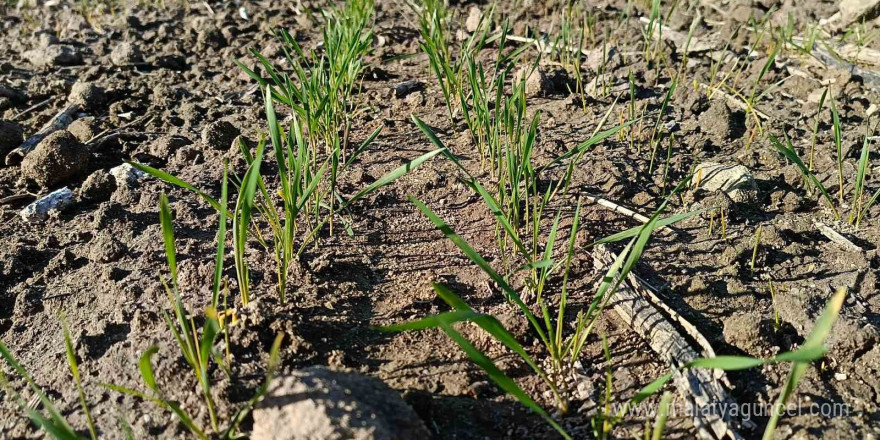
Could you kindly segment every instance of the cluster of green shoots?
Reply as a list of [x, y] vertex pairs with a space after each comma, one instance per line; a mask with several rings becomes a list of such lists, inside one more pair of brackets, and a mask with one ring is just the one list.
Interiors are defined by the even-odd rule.
[[[815, 189], [823, 198], [837, 220], [842, 220], [841, 212], [846, 206], [846, 195], [845, 188], [847, 180], [844, 175], [844, 166], [845, 152], [843, 146], [841, 126], [839, 114], [835, 101], [832, 96], [831, 103], [832, 126], [838, 189], [836, 204], [833, 196], [814, 172], [813, 160], [820, 118], [827, 93], [827, 88], [821, 96], [812, 134], [808, 165], [800, 158], [787, 134], [783, 132], [783, 143], [773, 135], [768, 136], [771, 143], [776, 149], [797, 167], [805, 181], [807, 189], [811, 192]], [[866, 184], [866, 179], [868, 174], [870, 150], [870, 142], [869, 137], [866, 133], [856, 166], [856, 174], [852, 182], [852, 192], [849, 198], [849, 213], [847, 221], [858, 228], [868, 212], [880, 198], [880, 188], [870, 196]]]
[[[250, 275], [245, 251], [251, 236], [273, 256], [276, 263], [278, 296], [283, 303], [287, 301], [287, 281], [292, 263], [299, 259], [309, 244], [317, 242], [328, 225], [332, 236], [334, 219], [341, 220], [350, 234], [352, 229], [344, 215], [354, 203], [403, 176], [440, 152], [434, 150], [400, 166], [354, 194], [347, 197], [338, 191], [337, 180], [379, 136], [381, 128], [375, 130], [355, 150], [348, 147], [354, 105], [351, 100], [364, 68], [364, 59], [372, 40], [372, 32], [367, 30], [373, 2], [365, 0], [351, 0], [344, 9], [325, 12], [324, 51], [320, 55], [315, 51], [306, 54], [287, 32], [281, 31], [289, 71], [275, 66], [258, 52], [253, 52], [271, 79], [264, 79], [243, 64], [238, 63], [264, 90], [264, 103], [269, 136], [260, 140], [253, 154], [242, 140], [238, 145], [249, 167], [243, 177], [234, 179], [238, 185], [238, 197], [233, 211], [228, 210], [224, 188], [222, 201], [218, 202], [205, 192], [167, 173], [142, 164], [131, 165], [169, 183], [196, 192], [221, 214], [221, 234], [225, 234], [225, 217], [232, 216], [233, 253], [241, 303], [247, 306], [251, 297]], [[261, 167], [268, 146], [277, 170], [277, 181], [262, 174]], [[293, 110], [287, 128], [277, 119], [276, 102]], [[255, 219], [262, 219], [271, 231], [271, 237], [264, 236]]]
[[[181, 299], [177, 280], [178, 272], [171, 212], [167, 199], [163, 193], [160, 200], [160, 220], [166, 257], [170, 274], [170, 284], [163, 279], [171, 312], [163, 311], [163, 317], [173, 338], [201, 393], [210, 424], [209, 428], [201, 426], [188, 410], [170, 398], [161, 390], [153, 366], [153, 358], [160, 350], [155, 346], [148, 348], [140, 357], [138, 367], [146, 392], [114, 384], [101, 384], [107, 389], [134, 396], [149, 402], [170, 413], [195, 437], [202, 440], [241, 438], [240, 425], [265, 394], [280, 365], [279, 356], [282, 334], [277, 336], [270, 350], [265, 379], [252, 398], [240, 406], [232, 416], [222, 425], [217, 413], [211, 379], [213, 372], [218, 368], [226, 374], [230, 374], [228, 350], [225, 357], [216, 350], [215, 343], [221, 335], [225, 337], [228, 348], [229, 309], [220, 312], [216, 292], [203, 316], [198, 318], [188, 312]], [[0, 342], [0, 354], [19, 376], [25, 380], [34, 394], [39, 397], [46, 414], [31, 408], [11, 386], [0, 369], [0, 379], [35, 426], [39, 427], [57, 440], [77, 440], [81, 438], [5, 346]], [[97, 440], [98, 434], [85, 395], [74, 349], [66, 322], [62, 320], [66, 353], [72, 377], [78, 393], [81, 407], [86, 419], [91, 440]], [[126, 438], [135, 439], [131, 427], [125, 420], [120, 421]], [[220, 265], [215, 275], [214, 285], [219, 286], [223, 259], [217, 259]], [[218, 256], [223, 254], [221, 239], [218, 243]]]

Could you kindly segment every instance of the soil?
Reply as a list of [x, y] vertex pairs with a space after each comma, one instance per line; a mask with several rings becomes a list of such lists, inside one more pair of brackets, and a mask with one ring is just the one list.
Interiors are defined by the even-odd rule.
[[[117, 184], [108, 171], [130, 159], [163, 169], [217, 196], [225, 158], [239, 176], [246, 167], [234, 138], [254, 143], [266, 129], [260, 91], [232, 60], [254, 66], [252, 47], [274, 60], [284, 56], [273, 31], [285, 27], [307, 48], [319, 45], [321, 20], [319, 2], [166, 2], [162, 6], [131, 1], [85, 13], [64, 1], [28, 8], [0, 7], [0, 153], [39, 130], [72, 99], [84, 108], [76, 123], [29, 155], [23, 165], [0, 166], [0, 337], [83, 435], [86, 425], [66, 363], [60, 315], [71, 328], [88, 401], [102, 438], [122, 438], [120, 419], [132, 424], [136, 437], [180, 438], [186, 431], [156, 406], [102, 387], [102, 382], [141, 389], [136, 359], [150, 346], [159, 346], [155, 369], [162, 390], [207, 424], [199, 392], [161, 317], [168, 303], [160, 278], [166, 266], [158, 217], [159, 195], [168, 194], [173, 212], [183, 298], [189, 310], [203, 310], [209, 302], [218, 213], [196, 195], [149, 178]], [[660, 47], [672, 66], [646, 64], [640, 17], [650, 16], [649, 4], [606, 0], [593, 3], [597, 39], [587, 48], [615, 47], [605, 69], [614, 92], [582, 98], [568, 91], [573, 79], [553, 61], [542, 60], [541, 92], [529, 98], [529, 112], [542, 111], [536, 163], [545, 163], [589, 138], [619, 93], [623, 94], [610, 119], [613, 124], [629, 103], [628, 72], [633, 72], [636, 106], [652, 114], [638, 135], [648, 137], [676, 69], [683, 64], [687, 82], [679, 83], [660, 122], [673, 129], [658, 153], [659, 165], [650, 170], [651, 154], [613, 137], [593, 148], [574, 171], [572, 190], [549, 209], [569, 220], [580, 193], [594, 194], [649, 215], [693, 166], [704, 161], [747, 167], [758, 189], [754, 200], [735, 201], [723, 194], [690, 189], [671, 201], [670, 212], [680, 213], [707, 206], [724, 206], [725, 222], [699, 215], [654, 238], [636, 270], [673, 309], [698, 327], [719, 354], [768, 357], [801, 344], [836, 286], [850, 289], [824, 359], [813, 363], [797, 393], [800, 405], [847, 404], [848, 414], [832, 417], [808, 414], [782, 417], [777, 438], [880, 438], [880, 278], [880, 204], [875, 205], [858, 228], [835, 217], [817, 195], [807, 193], [800, 172], [754, 130], [754, 118], [724, 98], [693, 86], [710, 82], [714, 54], [726, 45], [742, 59], [753, 58], [737, 84], [748, 89], [769, 57], [764, 45], [749, 53], [757, 35], [745, 29], [775, 7], [770, 22], [805, 29], [838, 10], [830, 1], [781, 2], [734, 0], [712, 7], [680, 3], [666, 25], [686, 34], [697, 11], [703, 16], [693, 35], [718, 50], [691, 53], [685, 61], [670, 42]], [[232, 372], [212, 371], [219, 416], [225, 421], [261, 384], [274, 335], [283, 333], [282, 368], [287, 371], [316, 366], [346, 368], [378, 378], [402, 394], [437, 440], [558, 438], [550, 426], [504, 393], [440, 330], [384, 334], [375, 328], [449, 310], [433, 293], [431, 282], [445, 283], [479, 311], [493, 314], [539, 358], [543, 355], [535, 335], [480, 271], [406, 199], [409, 194], [425, 202], [492, 264], [499, 264], [494, 218], [475, 194], [458, 181], [455, 166], [439, 157], [357, 204], [347, 216], [355, 233], [324, 236], [294, 264], [286, 304], [279, 303], [273, 261], [256, 242], [248, 244], [254, 299], [229, 333]], [[402, 2], [376, 0], [374, 49], [361, 87], [351, 140], [357, 145], [379, 126], [384, 130], [339, 184], [347, 195], [433, 147], [410, 120], [418, 114], [476, 174], [480, 163], [461, 125], [450, 124], [440, 89], [420, 49], [416, 15]], [[759, 103], [765, 133], [789, 136], [803, 157], [809, 149], [820, 89], [829, 86], [841, 115], [845, 199], [850, 201], [863, 137], [875, 127], [878, 93], [850, 73], [823, 67], [787, 49], [779, 54], [760, 84], [782, 83]], [[599, 334], [606, 333], [611, 351], [615, 402], [622, 402], [667, 370], [660, 357], [608, 308], [582, 354], [584, 394], [559, 421], [575, 438], [591, 438], [590, 418], [603, 400], [606, 367]], [[568, 302], [573, 312], [589, 306], [601, 273], [585, 245], [639, 223], [597, 204], [584, 204]], [[773, 403], [788, 375], [788, 364], [729, 373], [732, 395], [739, 403]], [[545, 407], [553, 406], [541, 380], [518, 358], [474, 326], [460, 330]], [[501, 2], [516, 35], [539, 35], [556, 25], [563, 1]], [[836, 202], [839, 188], [829, 106], [820, 114], [814, 167]], [[76, 191], [77, 203], [42, 223], [26, 224], [18, 212], [35, 198], [65, 185]], [[0, 405], [0, 438], [42, 438], [10, 398]], [[693, 438], [693, 421], [682, 414], [670, 420], [669, 438]], [[646, 418], [631, 417], [613, 432], [616, 438], [640, 437]], [[831, 241], [816, 228], [817, 221], [834, 228], [863, 250], [856, 252]], [[878, 190], [880, 150], [872, 148], [866, 186]], [[472, 5], [485, 10], [483, 2], [451, 1], [463, 29]], [[768, 418], [756, 416], [744, 437], [759, 439]], [[101, 143], [84, 145], [106, 129], [121, 129]], [[762, 234], [753, 269], [751, 263], [757, 228]], [[226, 258], [227, 277], [235, 280], [231, 254]], [[585, 84], [597, 78], [596, 68], [586, 68]], [[35, 163], [39, 155], [57, 157], [58, 161]], [[769, 294], [769, 281], [778, 289], [775, 302]], [[290, 112], [279, 106], [279, 121]]]

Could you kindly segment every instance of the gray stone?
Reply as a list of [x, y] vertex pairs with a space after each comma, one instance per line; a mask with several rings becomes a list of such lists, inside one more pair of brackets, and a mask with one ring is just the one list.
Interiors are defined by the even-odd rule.
[[742, 165], [722, 164], [711, 162], [704, 162], [696, 166], [695, 173], [695, 177], [690, 183], [711, 192], [720, 191], [726, 193], [734, 202], [743, 202], [754, 200], [757, 195], [757, 186], [751, 174], [749, 169]]
[[346, 439], [369, 440], [398, 440], [427, 439], [432, 437], [423, 422], [409, 406], [401, 399], [399, 394], [377, 379], [354, 373], [334, 371], [324, 367], [309, 367], [275, 379], [265, 397], [253, 414], [254, 426], [251, 440], [342, 440]]
[[35, 49], [27, 51], [22, 54], [23, 58], [36, 67], [64, 66], [77, 65], [82, 64], [83, 60], [82, 54], [73, 46], [65, 45], [51, 45], [49, 46]]
[[20, 212], [20, 216], [27, 222], [32, 223], [36, 223], [44, 221], [51, 215], [56, 215], [73, 203], [73, 193], [69, 188], [65, 187], [51, 193], [27, 206]]

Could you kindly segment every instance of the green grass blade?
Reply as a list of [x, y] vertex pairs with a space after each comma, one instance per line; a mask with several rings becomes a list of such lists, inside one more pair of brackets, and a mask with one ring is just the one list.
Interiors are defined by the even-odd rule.
[[686, 364], [686, 368], [699, 368], [716, 369], [728, 371], [733, 371], [753, 368], [762, 365], [767, 362], [763, 359], [741, 356], [729, 356], [723, 355], [710, 358], [703, 358], [697, 359]]
[[139, 370], [144, 382], [148, 387], [149, 389], [158, 394], [160, 394], [160, 392], [155, 379], [155, 376], [152, 365], [152, 356], [158, 352], [158, 347], [154, 346], [150, 346], [139, 359]]
[[547, 164], [541, 167], [538, 171], [545, 169], [581, 154], [602, 141], [637, 122], [641, 118], [632, 120], [620, 125], [598, 133], [582, 143], [554, 159]]
[[[803, 345], [801, 349], [814, 349], [818, 347], [824, 348], [825, 341], [838, 317], [847, 293], [847, 287], [840, 287], [828, 302], [822, 314], [815, 324]], [[793, 394], [803, 377], [809, 364], [805, 362], [794, 362], [784, 388], [776, 402], [770, 418], [764, 432], [763, 440], [771, 440], [785, 405]]]
[[445, 150], [437, 149], [430, 152], [426, 153], [387, 173], [365, 188], [361, 190], [353, 196], [343, 205], [343, 209], [348, 206], [378, 189], [391, 183], [415, 169], [426, 161], [443, 152]]
[[[37, 411], [30, 409], [20, 396], [9, 386], [10, 391], [19, 397], [19, 405], [27, 414], [29, 419], [39, 426], [53, 432], [57, 438], [66, 440], [71, 439], [81, 439], [70, 426], [43, 391], [33, 380], [26, 370], [15, 358], [3, 342], [0, 340], [0, 355], [6, 362], [19, 376], [23, 378], [30, 388], [33, 393], [37, 395], [43, 407], [50, 414], [48, 419]], [[7, 383], [6, 375], [0, 372], [0, 378], [2, 382]]]
[[487, 373], [492, 381], [496, 383], [500, 388], [515, 398], [528, 408], [540, 416], [546, 421], [565, 439], [570, 440], [572, 439], [559, 424], [530, 397], [511, 379], [506, 375], [485, 355], [476, 348], [464, 337], [449, 325], [445, 323], [441, 323], [441, 327], [454, 342], [467, 354], [470, 359]]
[[91, 413], [89, 409], [82, 383], [74, 347], [68, 325], [65, 319], [62, 316], [61, 320], [62, 324], [65, 348], [66, 355], [69, 367], [76, 386], [79, 397], [81, 407], [86, 417], [89, 432], [92, 440], [97, 440], [97, 433]]
[[[616, 242], [638, 235], [642, 228], [642, 226], [637, 226], [618, 233], [607, 236], [596, 241], [586, 247], [591, 247], [600, 244]], [[658, 228], [664, 227], [692, 217], [705, 212], [705, 209], [699, 209], [690, 212], [671, 216], [658, 220], [656, 226]]]
[[199, 196], [217, 210], [221, 211], [221, 205], [214, 199], [191, 184], [170, 174], [158, 169], [134, 162], [125, 162], [133, 167], [167, 183], [195, 192]]
[[512, 287], [507, 283], [505, 279], [492, 268], [485, 259], [481, 256], [463, 239], [459, 236], [441, 219], [429, 208], [419, 200], [409, 196], [410, 201], [418, 207], [440, 231], [458, 247], [466, 256], [486, 273], [493, 281], [499, 285], [507, 298], [518, 306], [538, 333], [542, 340], [546, 343], [547, 339], [540, 325], [535, 317]]
[[786, 145], [784, 145], [775, 137], [770, 134], [769, 139], [774, 147], [782, 154], [797, 166], [803, 176], [813, 184], [821, 193], [830, 207], [833, 211], [836, 218], [840, 219], [839, 214], [833, 203], [833, 200], [825, 188], [815, 175], [811, 172], [799, 157], [798, 157], [786, 135]]
[[177, 266], [172, 217], [167, 197], [164, 193], [160, 195], [160, 220], [166, 257], [171, 275], [173, 288], [177, 290], [178, 280], [178, 270]]
[[224, 255], [225, 257], [225, 246], [227, 222], [228, 188], [228, 163], [224, 162], [224, 168], [222, 181], [220, 215], [217, 236], [216, 234], [217, 248], [215, 256], [215, 265], [214, 276], [212, 284], [212, 296], [211, 307], [216, 310], [219, 302], [219, 298], [220, 286], [222, 282]]

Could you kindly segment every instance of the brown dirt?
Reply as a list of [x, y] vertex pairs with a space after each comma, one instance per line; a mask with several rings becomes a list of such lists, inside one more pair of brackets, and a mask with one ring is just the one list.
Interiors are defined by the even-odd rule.
[[[86, 427], [66, 365], [59, 315], [65, 315], [73, 332], [88, 399], [103, 438], [121, 438], [118, 419], [128, 419], [138, 437], [179, 438], [185, 431], [165, 413], [146, 403], [100, 387], [102, 381], [140, 388], [136, 359], [151, 345], [159, 346], [156, 371], [163, 389], [206, 422], [200, 398], [160, 316], [168, 304], [158, 275], [166, 267], [158, 220], [159, 194], [168, 193], [174, 213], [184, 301], [191, 310], [201, 310], [209, 303], [217, 213], [195, 195], [151, 179], [115, 188], [105, 173], [129, 158], [161, 168], [217, 195], [225, 157], [240, 174], [245, 164], [229, 141], [239, 134], [257, 140], [265, 128], [260, 93], [231, 60], [239, 58], [252, 65], [247, 49], [256, 48], [271, 57], [284, 56], [271, 31], [283, 26], [310, 48], [320, 41], [318, 5], [305, 1], [299, 16], [284, 2], [242, 2], [251, 18], [244, 22], [233, 3], [210, 2], [213, 14], [198, 2], [187, 5], [168, 0], [166, 7], [126, 7], [86, 19], [66, 4], [19, 11], [0, 5], [0, 118], [14, 121], [32, 135], [63, 107], [75, 83], [93, 84], [101, 90], [76, 86], [90, 105], [72, 132], [82, 141], [150, 113], [154, 118], [88, 150], [87, 169], [42, 181], [45, 190], [26, 181], [19, 166], [0, 167], [0, 198], [69, 186], [83, 189], [77, 204], [43, 224], [26, 225], [17, 213], [29, 200], [0, 204], [0, 336], [77, 429]], [[758, 201], [747, 204], [727, 200], [726, 236], [700, 216], [678, 225], [678, 233], [655, 237], [637, 270], [642, 277], [662, 289], [660, 296], [705, 334], [718, 353], [768, 357], [801, 344], [836, 286], [850, 290], [827, 357], [811, 367], [797, 394], [805, 402], [848, 404], [851, 412], [845, 417], [797, 416], [782, 419], [779, 438], [875, 438], [880, 436], [880, 348], [877, 344], [880, 321], [880, 204], [873, 208], [859, 229], [834, 220], [822, 201], [806, 194], [799, 173], [760, 136], [751, 139], [751, 117], [691, 85], [709, 80], [711, 58], [694, 53], [662, 122], [675, 122], [668, 182], [678, 182], [694, 164], [705, 161], [746, 165], [758, 183]], [[553, 430], [494, 386], [441, 331], [386, 334], [374, 328], [448, 310], [429, 287], [432, 281], [444, 281], [478, 310], [495, 315], [539, 356], [539, 345], [510, 305], [488, 287], [487, 280], [405, 197], [410, 194], [424, 201], [491, 262], [501, 260], [494, 245], [494, 219], [446, 161], [435, 160], [359, 204], [351, 214], [354, 237], [338, 234], [307, 250], [291, 276], [287, 304], [278, 303], [272, 261], [254, 242], [250, 256], [255, 300], [230, 333], [233, 373], [213, 372], [220, 416], [227, 419], [261, 382], [271, 341], [278, 332], [285, 335], [282, 357], [285, 370], [320, 365], [352, 368], [379, 378], [402, 394], [438, 439], [557, 438]], [[476, 171], [479, 165], [462, 131], [450, 126], [440, 91], [420, 50], [415, 16], [399, 2], [377, 0], [375, 32], [385, 43], [375, 47], [357, 101], [366, 110], [357, 116], [353, 138], [358, 143], [381, 125], [384, 132], [340, 184], [349, 193], [432, 147], [408, 118], [417, 113]], [[765, 85], [787, 78], [759, 107], [771, 117], [764, 129], [779, 136], [785, 131], [803, 154], [809, 145], [819, 88], [830, 84], [842, 116], [845, 176], [853, 176], [865, 129], [876, 125], [867, 110], [880, 96], [857, 76], [815, 66], [803, 58], [784, 53], [761, 82]], [[592, 397], [576, 403], [561, 423], [578, 439], [590, 436], [589, 417], [601, 396], [606, 367], [597, 333], [607, 333], [614, 364], [615, 399], [622, 401], [667, 370], [657, 355], [609, 310], [602, 319], [581, 360]], [[635, 152], [627, 142], [610, 139], [595, 148], [574, 172], [573, 195], [557, 201], [552, 210], [572, 211], [579, 191], [598, 195], [650, 214], [665, 193], [662, 167], [649, 173], [650, 152]], [[638, 106], [657, 112], [670, 82], [669, 69], [654, 69], [641, 59], [643, 41], [637, 17], [650, 14], [643, 3], [635, 4], [632, 18], [621, 20], [626, 2], [613, 0], [596, 3], [597, 36], [609, 31], [618, 54], [607, 65], [614, 85], [626, 87], [628, 71], [633, 71]], [[553, 91], [529, 99], [530, 111], [541, 110], [539, 164], [587, 139], [617, 95], [588, 98], [585, 106], [567, 91], [564, 71], [549, 75]], [[587, 205], [572, 274], [572, 311], [590, 304], [599, 273], [584, 245], [636, 223], [597, 205]], [[735, 0], [722, 7], [698, 7], [705, 19], [694, 32], [697, 38], [726, 41], [738, 25], [766, 14], [772, 2]], [[787, 375], [787, 364], [729, 374], [734, 398], [741, 403], [772, 403]], [[544, 405], [550, 404], [538, 377], [499, 344], [473, 328], [461, 330]], [[822, 112], [816, 152], [816, 173], [835, 196], [838, 189], [830, 113]], [[829, 1], [784, 2], [770, 20], [783, 25], [789, 12], [800, 29], [830, 15], [837, 7]], [[561, 7], [556, 0], [514, 11], [514, 33], [548, 30]], [[0, 405], [0, 438], [40, 438], [9, 398]], [[718, 196], [690, 190], [670, 208], [677, 213], [718, 203]], [[826, 239], [813, 225], [816, 220], [832, 226], [866, 251], [853, 253]], [[681, 4], [668, 25], [686, 33], [695, 11]], [[695, 431], [688, 417], [672, 419], [670, 437], [691, 438]], [[738, 84], [752, 84], [768, 56], [761, 50]], [[756, 34], [741, 31], [730, 47], [744, 58]], [[632, 419], [614, 433], [619, 439], [640, 435], [644, 420]], [[783, 326], [774, 331], [768, 280], [782, 289], [775, 304]], [[876, 147], [870, 157], [868, 188], [876, 191], [880, 160]], [[754, 272], [749, 267], [757, 226], [763, 231]], [[759, 438], [767, 419], [757, 416], [746, 438]], [[464, 21], [470, 2], [452, 2]], [[670, 61], [682, 62], [672, 47], [663, 46]], [[17, 118], [20, 112], [51, 97], [52, 101]], [[16, 131], [4, 128], [3, 149]], [[230, 254], [225, 267], [234, 280]], [[842, 190], [852, 194], [852, 178]], [[587, 69], [585, 83], [597, 74]]]

